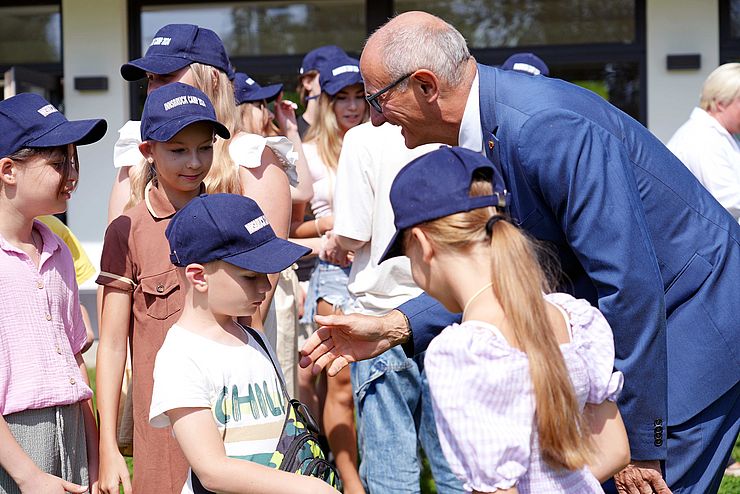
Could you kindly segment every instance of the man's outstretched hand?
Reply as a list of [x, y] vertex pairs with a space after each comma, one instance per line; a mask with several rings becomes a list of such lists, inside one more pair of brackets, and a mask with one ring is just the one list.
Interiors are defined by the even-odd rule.
[[320, 327], [306, 342], [301, 350], [300, 366], [306, 368], [313, 363], [312, 371], [314, 375], [320, 373], [325, 367], [329, 376], [333, 376], [350, 363], [371, 358], [379, 355], [394, 346], [402, 343], [409, 337], [409, 329], [404, 315], [396, 309], [388, 314], [380, 317], [359, 314], [343, 315], [315, 316], [315, 321]]
[[654, 493], [661, 494], [671, 494], [671, 491], [663, 479], [659, 461], [633, 461], [624, 469], [613, 477], [619, 494], [641, 494], [645, 493], [650, 494]]

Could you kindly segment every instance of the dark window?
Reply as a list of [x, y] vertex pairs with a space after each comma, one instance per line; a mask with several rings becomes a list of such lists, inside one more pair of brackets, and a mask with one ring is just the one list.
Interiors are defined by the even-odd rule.
[[736, 0], [720, 0], [719, 4], [720, 30], [720, 64], [740, 61], [740, 1]]
[[[366, 36], [395, 13], [411, 10], [424, 10], [444, 18], [462, 32], [475, 56], [482, 64], [497, 65], [512, 53], [531, 50], [548, 63], [552, 76], [573, 82], [593, 90], [635, 118], [645, 123], [646, 105], [643, 89], [645, 85], [645, 0], [613, 0], [609, 2], [590, 0], [371, 0], [236, 1], [228, 3], [180, 2], [165, 0], [131, 0], [132, 59], [141, 55], [158, 28], [166, 24], [176, 22], [195, 23], [213, 29], [222, 37], [234, 65], [263, 84], [281, 82], [291, 92], [297, 81], [297, 71], [303, 55], [308, 51], [323, 44], [336, 44], [358, 57]], [[141, 87], [133, 92], [132, 117], [138, 117], [145, 92]]]

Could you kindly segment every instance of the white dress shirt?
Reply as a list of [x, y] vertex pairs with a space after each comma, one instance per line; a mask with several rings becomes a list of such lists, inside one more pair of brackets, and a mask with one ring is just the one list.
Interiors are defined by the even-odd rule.
[[688, 121], [679, 128], [667, 144], [668, 148], [683, 162], [702, 184], [733, 216], [736, 220], [740, 220], [740, 147], [736, 138], [731, 134], [713, 117], [701, 108], [694, 108]]
[[458, 141], [459, 146], [479, 153], [483, 153], [483, 142], [481, 121], [480, 114], [480, 105], [479, 76], [477, 71], [471, 87], [466, 104], [460, 127]]

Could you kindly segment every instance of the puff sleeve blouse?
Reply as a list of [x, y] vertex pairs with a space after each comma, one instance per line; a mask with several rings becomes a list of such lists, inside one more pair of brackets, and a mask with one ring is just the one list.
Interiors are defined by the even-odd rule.
[[[603, 492], [598, 482], [586, 468], [578, 471], [554, 470], [544, 462], [539, 451], [535, 418], [535, 405], [527, 355], [510, 346], [496, 327], [480, 320], [449, 325], [430, 345], [426, 353], [425, 362], [441, 447], [453, 471], [462, 481], [467, 491], [493, 492], [516, 485], [520, 493]], [[605, 400], [615, 400], [623, 385], [623, 374], [614, 371], [614, 344], [611, 329], [602, 314], [587, 302], [562, 293], [545, 295], [546, 300], [558, 307], [569, 323], [572, 341], [560, 346], [582, 410], [587, 403], [599, 404]]]

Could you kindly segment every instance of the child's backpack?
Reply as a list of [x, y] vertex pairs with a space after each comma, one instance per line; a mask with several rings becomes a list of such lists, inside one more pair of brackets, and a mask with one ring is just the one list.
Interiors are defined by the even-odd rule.
[[[327, 455], [318, 440], [319, 427], [306, 406], [297, 399], [291, 399], [285, 387], [284, 381], [280, 379], [282, 390], [288, 406], [286, 413], [286, 418], [276, 450], [273, 454], [267, 466], [293, 473], [320, 478], [341, 492], [341, 481], [335, 467], [327, 459]], [[276, 370], [278, 376], [282, 376], [259, 332], [251, 328], [247, 328], [250, 334], [260, 345], [267, 354]]]

